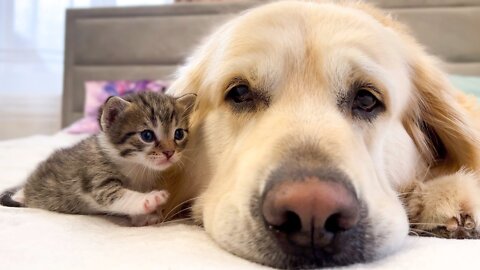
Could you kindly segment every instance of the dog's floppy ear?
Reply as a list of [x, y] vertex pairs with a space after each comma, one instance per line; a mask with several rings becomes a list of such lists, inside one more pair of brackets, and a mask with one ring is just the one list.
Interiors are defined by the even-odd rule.
[[468, 169], [475, 170], [479, 168], [480, 139], [467, 111], [459, 104], [459, 98], [463, 95], [453, 88], [443, 72], [436, 67], [435, 61], [424, 54], [423, 57], [417, 58], [415, 64], [412, 65], [412, 81], [414, 89], [413, 108], [408, 108], [404, 124], [408, 132], [413, 139], [421, 153], [431, 166], [446, 171], [455, 171], [463, 167]]

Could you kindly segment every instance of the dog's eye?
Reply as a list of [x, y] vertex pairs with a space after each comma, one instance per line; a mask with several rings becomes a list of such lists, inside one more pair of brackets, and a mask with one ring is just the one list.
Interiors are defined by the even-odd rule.
[[251, 91], [250, 90], [248, 85], [244, 84], [240, 84], [231, 88], [228, 92], [226, 98], [228, 100], [230, 100], [236, 103], [241, 103], [246, 102], [253, 101], [253, 96]]
[[366, 112], [370, 112], [374, 109], [377, 104], [378, 100], [373, 94], [366, 90], [360, 90], [357, 94], [354, 100], [353, 107], [353, 109], [362, 110]]
[[270, 102], [270, 97], [266, 91], [258, 89], [252, 89], [249, 84], [242, 80], [238, 80], [233, 81], [231, 86], [227, 90], [225, 100], [230, 106], [234, 112], [238, 113], [251, 112], [256, 111], [267, 108]]
[[357, 92], [352, 105], [352, 111], [353, 115], [368, 119], [375, 116], [379, 112], [384, 109], [382, 102], [372, 93], [366, 89], [359, 89]]

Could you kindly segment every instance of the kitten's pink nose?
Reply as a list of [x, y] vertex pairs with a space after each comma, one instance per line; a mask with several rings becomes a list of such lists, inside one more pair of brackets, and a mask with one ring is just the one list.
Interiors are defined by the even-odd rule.
[[165, 158], [169, 159], [174, 155], [175, 151], [173, 150], [169, 151], [165, 151], [161, 152], [167, 157]]

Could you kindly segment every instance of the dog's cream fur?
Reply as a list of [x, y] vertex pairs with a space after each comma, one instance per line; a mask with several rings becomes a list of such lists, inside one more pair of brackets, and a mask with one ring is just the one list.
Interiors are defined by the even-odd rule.
[[[357, 3], [338, 4], [301, 1], [282, 1], [251, 10], [222, 26], [195, 52], [180, 73], [169, 93], [177, 95], [194, 92], [198, 95], [196, 112], [192, 118], [191, 141], [181, 169], [172, 172], [177, 181], [171, 187], [170, 209], [187, 200], [193, 200], [194, 217], [218, 244], [233, 253], [254, 261], [275, 266], [285, 266], [277, 262], [282, 260], [263, 233], [264, 229], [252, 214], [252, 205], [264, 189], [268, 174], [286, 160], [291, 147], [305, 145], [324, 154], [348, 175], [357, 194], [366, 204], [373, 235], [377, 240], [373, 249], [377, 257], [392, 251], [401, 245], [409, 230], [408, 217], [417, 231], [431, 231], [444, 228], [451, 230], [456, 217], [460, 226], [480, 228], [480, 188], [478, 183], [479, 147], [478, 126], [470, 119], [477, 109], [465, 96], [454, 91], [435, 60], [424, 52], [403, 26], [373, 7]], [[356, 79], [371, 82], [381, 89], [386, 111], [371, 122], [351, 118], [338, 108], [337, 100]], [[225, 97], [228, 86], [238, 78], [245, 79], [253, 88], [265, 90], [271, 98], [268, 108], [242, 113], [234, 112]]]

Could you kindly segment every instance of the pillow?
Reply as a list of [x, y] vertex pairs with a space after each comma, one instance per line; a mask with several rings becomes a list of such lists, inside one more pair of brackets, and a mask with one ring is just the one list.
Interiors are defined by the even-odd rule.
[[167, 89], [169, 82], [158, 80], [137, 80], [133, 81], [129, 80], [119, 80], [117, 81], [89, 81], [85, 82], [85, 94], [84, 117], [71, 125], [65, 130], [69, 133], [76, 134], [95, 134], [99, 132], [100, 128], [98, 124], [98, 112], [100, 108], [109, 96], [121, 96], [144, 91], [163, 92]]
[[452, 84], [457, 88], [467, 93], [472, 94], [478, 97], [480, 97], [480, 77], [469, 76], [451, 75], [450, 74], [449, 78]]

